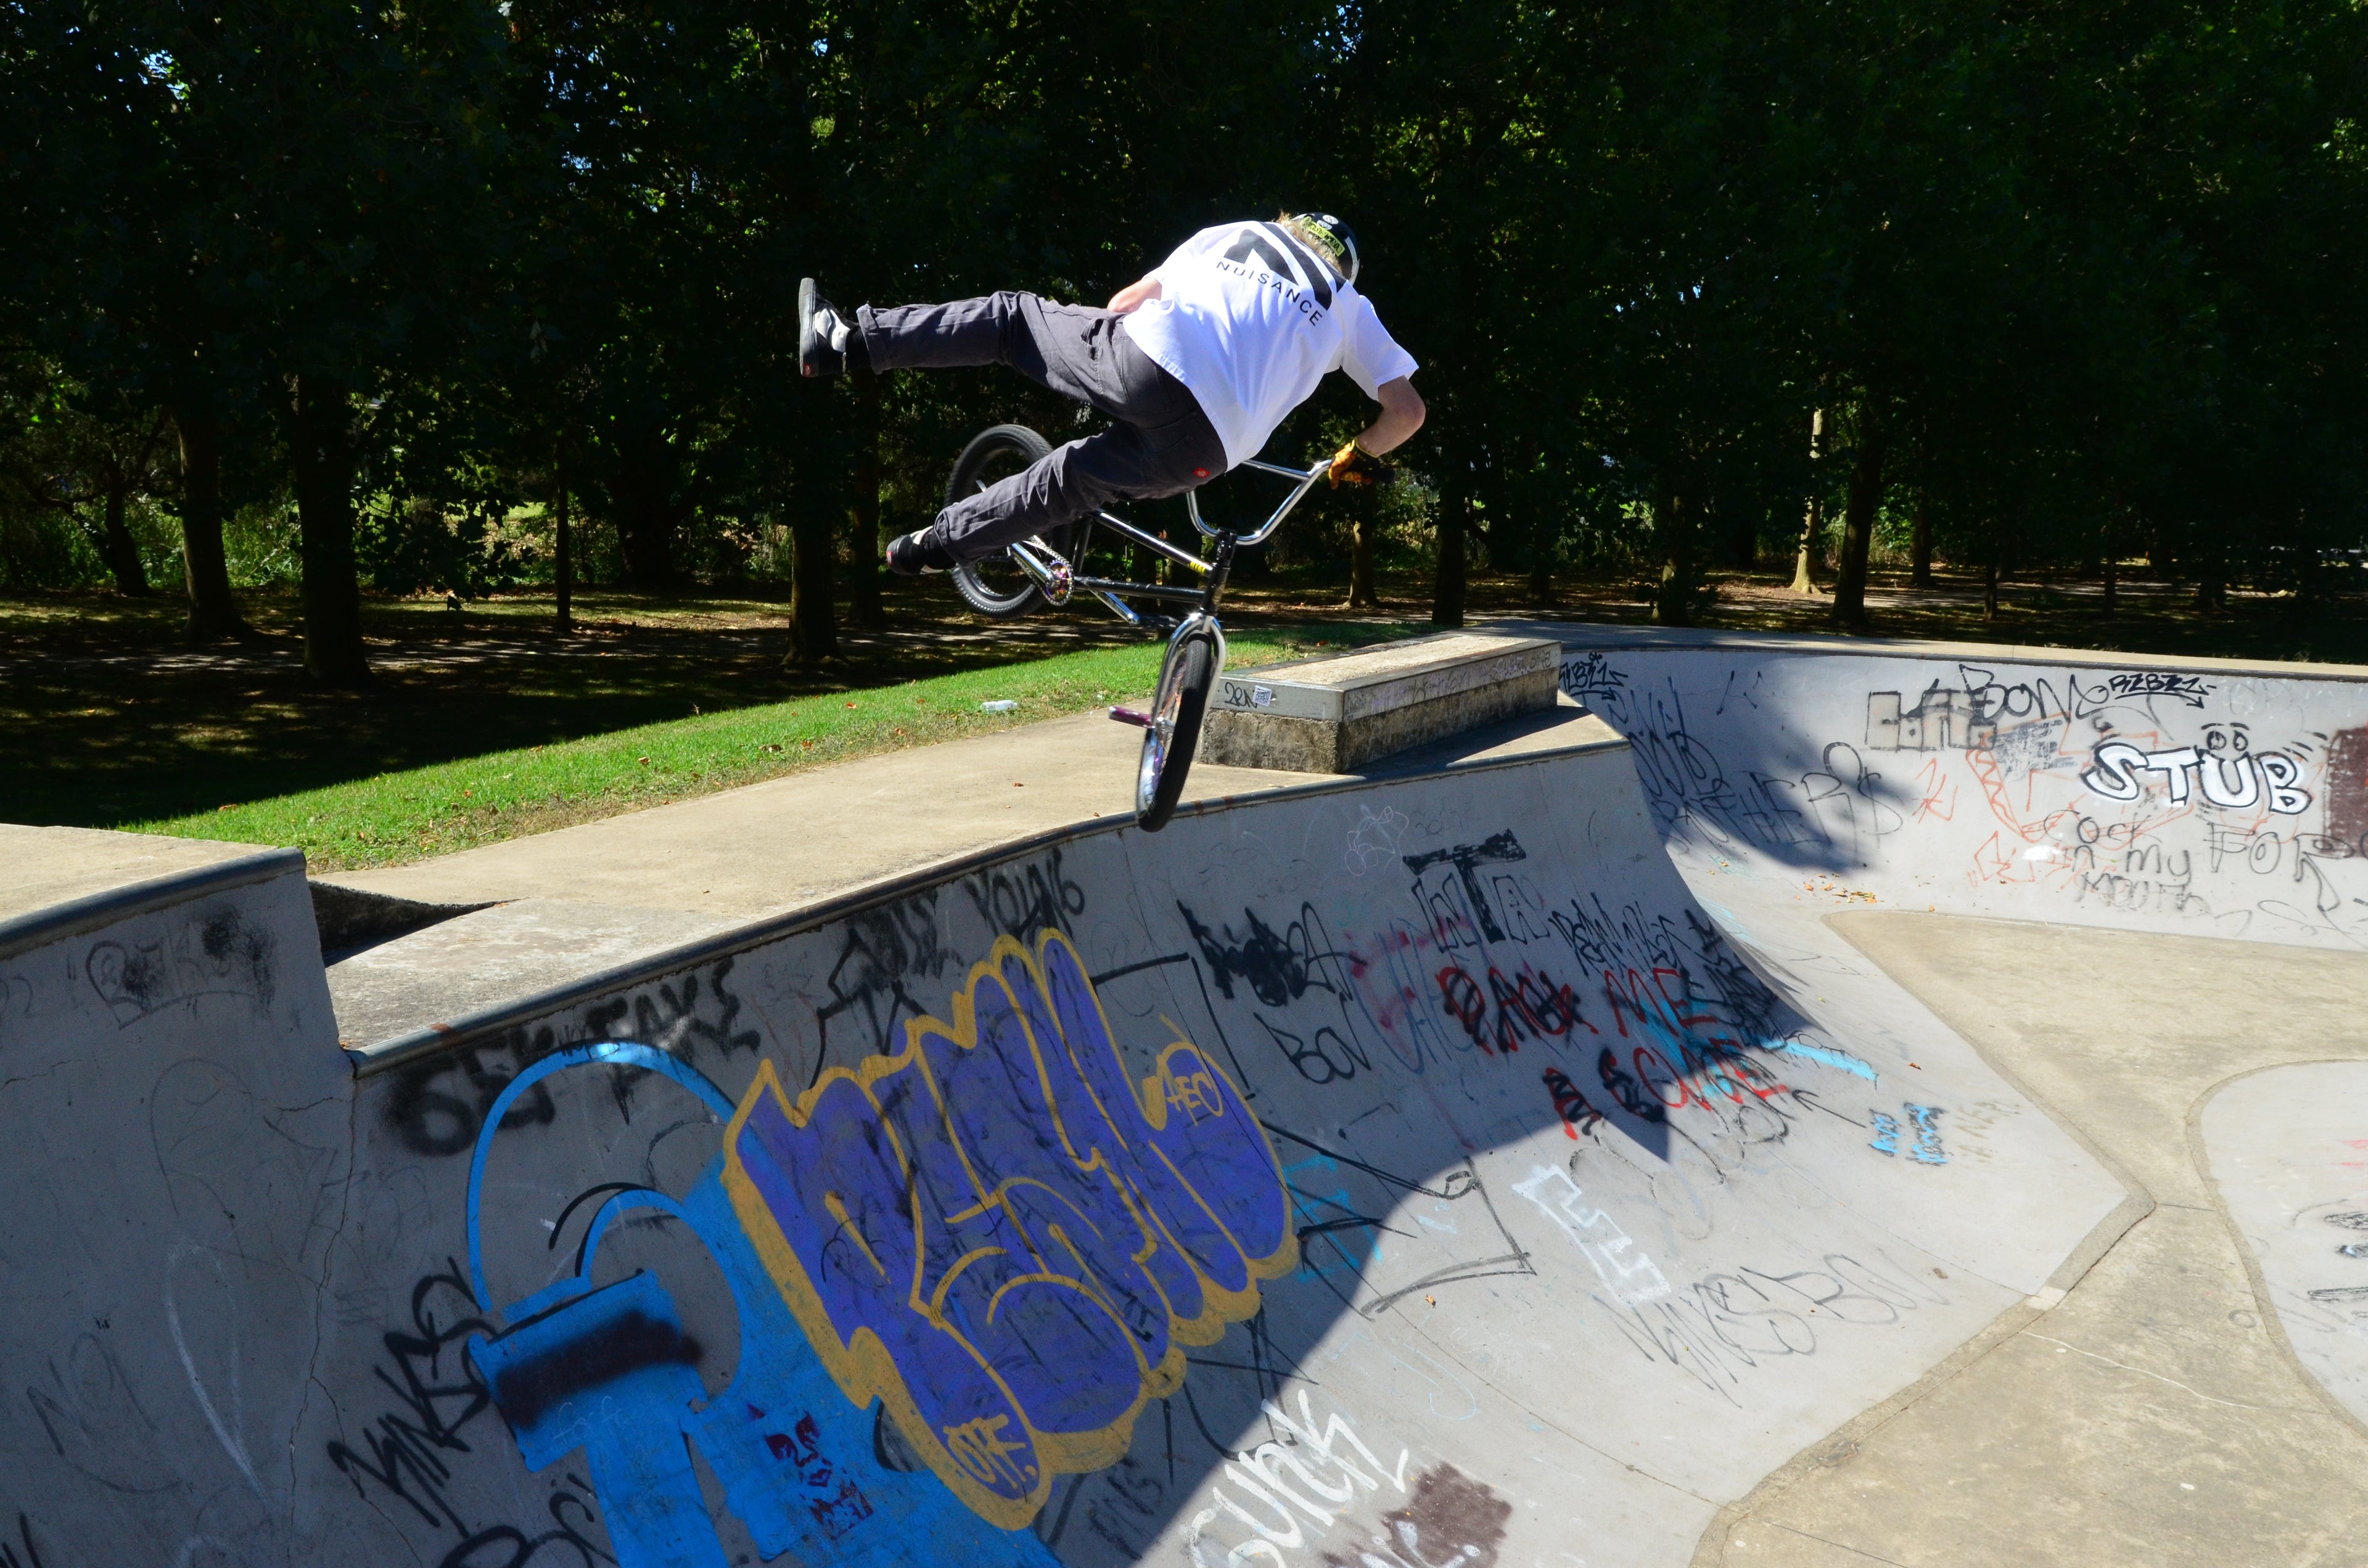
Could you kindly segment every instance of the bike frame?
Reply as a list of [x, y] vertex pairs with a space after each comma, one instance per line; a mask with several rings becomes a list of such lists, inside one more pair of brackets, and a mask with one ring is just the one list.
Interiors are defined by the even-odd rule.
[[1171, 646], [1190, 634], [1205, 633], [1215, 639], [1217, 669], [1224, 668], [1224, 642], [1214, 615], [1238, 549], [1257, 545], [1270, 537], [1329, 467], [1328, 458], [1304, 471], [1251, 459], [1240, 465], [1293, 480], [1293, 488], [1261, 527], [1247, 534], [1211, 527], [1201, 517], [1195, 491], [1185, 492], [1188, 511], [1195, 528], [1216, 544], [1213, 559], [1203, 560], [1105, 510], [1081, 520], [1073, 552], [1082, 562], [1090, 545], [1092, 530], [1098, 524], [1201, 576], [1199, 586], [1136, 583], [1076, 574], [1072, 562], [1037, 536], [1007, 547], [1012, 559], [1037, 585], [1049, 603], [1064, 606], [1077, 588], [1090, 593], [1130, 626], [1151, 631], [1144, 616], [1123, 602], [1129, 597], [1193, 605], [1170, 637]]

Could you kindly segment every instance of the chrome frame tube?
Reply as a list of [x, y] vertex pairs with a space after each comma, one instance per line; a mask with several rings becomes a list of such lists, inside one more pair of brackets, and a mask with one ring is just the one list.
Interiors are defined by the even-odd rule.
[[1052, 570], [1036, 560], [1033, 552], [1020, 542], [1006, 547], [1011, 557], [1040, 586], [1049, 584], [1052, 578]]
[[[1007, 547], [1013, 557], [1040, 585], [1050, 584], [1056, 568], [1069, 564], [1039, 540], [1017, 541]], [[1052, 561], [1051, 566], [1039, 560], [1036, 552], [1039, 549]]]
[[1079, 586], [1085, 586], [1087, 591], [1130, 626], [1140, 629], [1144, 624], [1141, 617], [1114, 595], [1099, 588], [1080, 582]]
[[1167, 559], [1205, 574], [1211, 568], [1207, 562], [1105, 511], [1097, 512], [1097, 518], [1129, 540]]
[[1073, 585], [1097, 594], [1105, 591], [1198, 604], [1202, 598], [1202, 591], [1198, 588], [1133, 583], [1099, 577], [1074, 577]]

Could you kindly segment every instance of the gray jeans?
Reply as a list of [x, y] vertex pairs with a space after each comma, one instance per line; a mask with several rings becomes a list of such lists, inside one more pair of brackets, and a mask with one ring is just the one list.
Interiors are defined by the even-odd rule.
[[1109, 429], [1058, 448], [1029, 468], [944, 508], [931, 531], [958, 561], [983, 558], [1013, 542], [1073, 521], [1120, 499], [1149, 499], [1181, 494], [1226, 471], [1222, 440], [1189, 388], [1149, 358], [1126, 335], [1121, 318], [1105, 310], [1058, 304], [1027, 293], [1007, 291], [964, 301], [881, 310], [860, 307], [856, 317], [875, 371], [1005, 364], [1051, 390], [1089, 405], [1116, 423]]

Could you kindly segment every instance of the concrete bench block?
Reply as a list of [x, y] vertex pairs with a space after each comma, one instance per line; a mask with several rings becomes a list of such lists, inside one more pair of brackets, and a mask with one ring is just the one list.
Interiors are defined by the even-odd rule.
[[1375, 758], [1555, 703], [1560, 650], [1555, 641], [1472, 632], [1448, 632], [1358, 651], [1223, 674], [1213, 691], [1198, 753], [1201, 760], [1229, 766], [1335, 774], [1351, 772]]

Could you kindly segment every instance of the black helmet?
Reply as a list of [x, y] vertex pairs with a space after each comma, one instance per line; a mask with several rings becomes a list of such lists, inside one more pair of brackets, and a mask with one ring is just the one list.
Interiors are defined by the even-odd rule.
[[1321, 250], [1325, 256], [1350, 285], [1356, 283], [1360, 271], [1360, 256], [1353, 231], [1344, 221], [1329, 213], [1304, 212], [1292, 216], [1289, 221], [1293, 229]]

